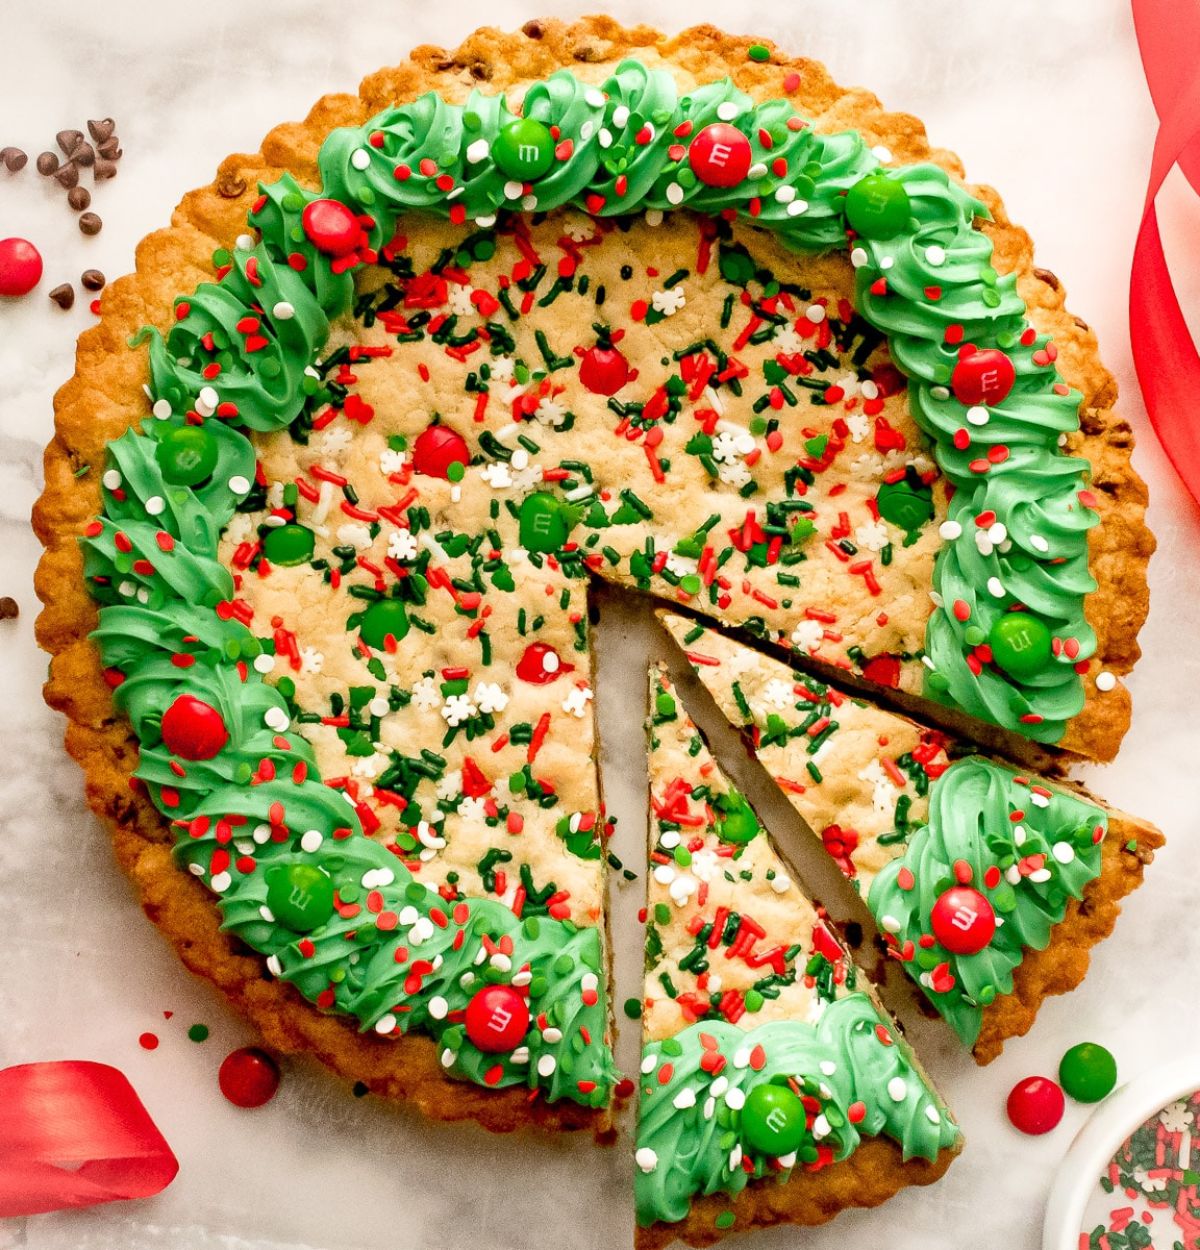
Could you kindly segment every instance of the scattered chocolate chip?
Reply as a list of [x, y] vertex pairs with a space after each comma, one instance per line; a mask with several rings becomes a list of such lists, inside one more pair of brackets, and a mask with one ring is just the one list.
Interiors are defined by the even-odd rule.
[[19, 613], [19, 607], [15, 599], [7, 596], [0, 597], [0, 619], [14, 619], [18, 617]]
[[27, 154], [19, 148], [10, 146], [0, 149], [0, 160], [9, 172], [16, 172], [22, 169], [27, 164], [28, 158]]
[[530, 20], [523, 25], [522, 32], [529, 38], [537, 40], [543, 37], [545, 30], [543, 23], [537, 20]]
[[81, 211], [89, 207], [91, 200], [91, 194], [88, 189], [80, 185], [70, 189], [67, 196], [68, 204], [76, 211]]
[[60, 149], [65, 155], [70, 156], [74, 149], [85, 139], [81, 131], [70, 129], [65, 129], [58, 132], [56, 136], [56, 141]]
[[57, 168], [52, 175], [64, 189], [74, 188], [78, 183], [79, 177], [79, 170], [76, 165], [68, 161]]
[[102, 157], [97, 157], [93, 167], [93, 177], [97, 182], [115, 177], [117, 170], [117, 166], [115, 161]]
[[110, 138], [115, 133], [115, 121], [111, 118], [87, 120], [87, 129], [93, 140], [99, 144]]
[[79, 227], [82, 233], [86, 235], [91, 236], [98, 234], [102, 228], [102, 219], [95, 213], [90, 211], [82, 213], [78, 220]]
[[75, 300], [75, 292], [73, 286], [68, 283], [63, 283], [52, 289], [49, 293], [49, 298], [63, 310], [71, 309]]
[[236, 199], [245, 192], [247, 184], [244, 178], [238, 173], [234, 171], [223, 171], [218, 174], [216, 189], [219, 196], [229, 199]]
[[82, 142], [70, 153], [70, 159], [76, 164], [82, 167], [88, 167], [92, 165], [95, 159], [95, 150], [92, 145], [86, 142]]
[[59, 167], [59, 158], [54, 152], [46, 151], [37, 156], [36, 167], [39, 173], [45, 176], [53, 175]]
[[97, 269], [88, 269], [83, 272], [80, 278], [81, 285], [87, 290], [92, 291], [97, 291], [103, 288], [106, 284], [106, 280], [104, 274]]
[[99, 155], [112, 160], [119, 160], [123, 152], [119, 144], [119, 139], [114, 135], [109, 139], [99, 143], [97, 148]]

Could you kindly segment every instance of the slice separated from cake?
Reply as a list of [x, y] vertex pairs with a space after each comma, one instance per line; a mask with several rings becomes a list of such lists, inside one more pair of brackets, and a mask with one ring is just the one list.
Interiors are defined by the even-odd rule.
[[659, 614], [726, 718], [741, 731], [758, 758], [864, 900], [894, 955], [981, 1064], [995, 1059], [1008, 1037], [1027, 1033], [1045, 996], [1072, 990], [1086, 975], [1091, 947], [1111, 934], [1122, 898], [1137, 887], [1163, 836], [1152, 824], [1107, 806], [1070, 781], [1050, 781], [978, 753], [971, 745], [891, 711], [849, 697], [758, 652], [674, 614]]
[[699, 1247], [729, 1232], [778, 1223], [821, 1224], [846, 1206], [876, 1206], [907, 1186], [940, 1178], [961, 1146], [960, 1131], [870, 986], [778, 853], [748, 802], [718, 767], [660, 665], [650, 672], [650, 857], [639, 1116], [635, 1162], [639, 1250], [663, 1246], [677, 1238]]

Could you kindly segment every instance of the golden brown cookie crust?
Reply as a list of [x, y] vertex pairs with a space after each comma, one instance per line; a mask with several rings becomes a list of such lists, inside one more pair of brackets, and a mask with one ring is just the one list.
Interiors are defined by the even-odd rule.
[[[422, 45], [408, 61], [365, 78], [358, 94], [325, 95], [302, 122], [282, 124], [266, 135], [259, 153], [230, 155], [210, 184], [184, 195], [168, 228], [149, 235], [137, 248], [137, 269], [105, 290], [99, 323], [79, 339], [75, 375], [55, 395], [56, 434], [45, 453], [45, 490], [34, 511], [34, 528], [46, 549], [35, 582], [44, 606], [36, 627], [40, 644], [53, 655], [45, 698], [68, 716], [67, 747], [85, 771], [88, 802], [110, 829], [119, 861], [140, 891], [143, 906], [193, 971], [212, 981], [284, 1053], [309, 1052], [345, 1078], [361, 1080], [383, 1097], [412, 1102], [440, 1119], [471, 1118], [498, 1132], [531, 1123], [550, 1128], [590, 1127], [600, 1135], [611, 1134], [610, 1113], [530, 1100], [524, 1091], [489, 1092], [441, 1076], [432, 1042], [419, 1036], [387, 1041], [361, 1035], [344, 1021], [321, 1014], [286, 984], [266, 979], [261, 963], [219, 930], [217, 907], [202, 885], [173, 866], [168, 825], [131, 781], [138, 746], [127, 723], [115, 714], [95, 649], [86, 638], [96, 623], [96, 607], [85, 588], [77, 536], [100, 507], [99, 473], [73, 476], [84, 465], [102, 465], [105, 446], [140, 418], [145, 356], [127, 350], [127, 339], [146, 323], [166, 330], [174, 296], [210, 277], [210, 254], [242, 232], [259, 183], [290, 171], [301, 183], [315, 184], [317, 149], [332, 127], [360, 125], [373, 113], [432, 89], [458, 101], [477, 85], [496, 92], [567, 66], [594, 80], [627, 54], [674, 66], [703, 80], [730, 74], [742, 89], [758, 97], [776, 93], [784, 71], [800, 74], [794, 101], [824, 131], [856, 127], [873, 143], [886, 143], [899, 161], [932, 160], [961, 177], [961, 165], [952, 154], [928, 146], [922, 125], [908, 114], [885, 114], [872, 94], [836, 86], [819, 63], [772, 52], [770, 64], [751, 63], [746, 52], [752, 41], [700, 25], [670, 39], [648, 27], [623, 28], [609, 18], [593, 17], [568, 24], [555, 20], [531, 21], [517, 34], [480, 29], [453, 51]], [[1015, 268], [1035, 325], [1055, 335], [1065, 378], [1083, 390], [1086, 451], [1093, 463], [1104, 524], [1092, 533], [1092, 561], [1102, 586], [1089, 600], [1088, 615], [1100, 639], [1099, 662], [1120, 677], [1138, 655], [1135, 636], [1147, 609], [1144, 566], [1154, 542], [1142, 522], [1146, 490], [1128, 463], [1133, 436], [1112, 410], [1116, 387], [1096, 355], [1094, 336], [1065, 311], [1057, 284], [1033, 269], [1028, 236], [1009, 223], [994, 193], [983, 190], [996, 218], [990, 226], [1000, 269]], [[1095, 758], [1111, 758], [1128, 723], [1128, 697], [1120, 686], [1076, 718], [1062, 747]]]

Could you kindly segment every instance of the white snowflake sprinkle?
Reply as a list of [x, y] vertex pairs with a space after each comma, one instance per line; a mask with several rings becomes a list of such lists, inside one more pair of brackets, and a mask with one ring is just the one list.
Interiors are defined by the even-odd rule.
[[417, 556], [419, 551], [418, 542], [409, 529], [400, 528], [391, 532], [388, 539], [388, 555], [391, 559], [401, 562], [413, 561]]

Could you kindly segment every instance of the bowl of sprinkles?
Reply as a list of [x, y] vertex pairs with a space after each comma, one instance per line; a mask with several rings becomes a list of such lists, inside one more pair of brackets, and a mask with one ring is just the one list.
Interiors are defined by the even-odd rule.
[[1154, 1070], [1125, 1085], [1104, 1102], [1081, 1130], [1065, 1156], [1050, 1195], [1044, 1228], [1043, 1250], [1200, 1250], [1200, 1057], [1193, 1057]]

